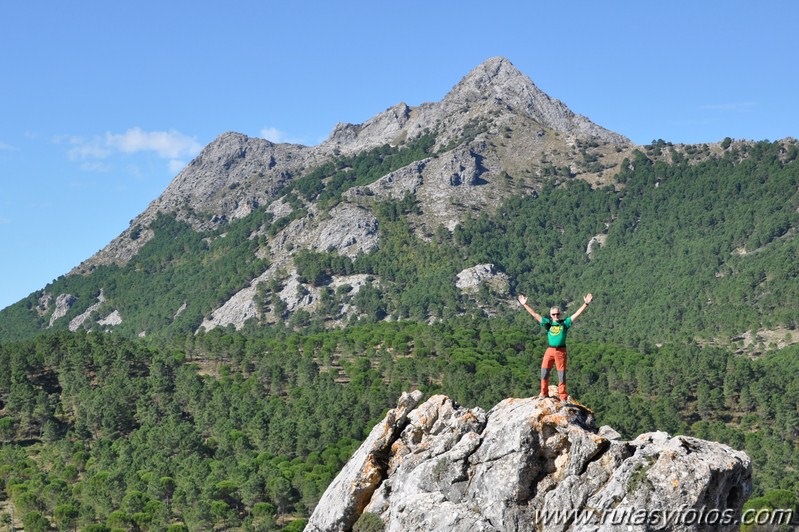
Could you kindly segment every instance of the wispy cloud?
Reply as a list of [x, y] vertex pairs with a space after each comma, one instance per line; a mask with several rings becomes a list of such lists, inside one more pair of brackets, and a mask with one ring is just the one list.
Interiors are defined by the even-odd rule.
[[744, 112], [751, 111], [757, 104], [754, 102], [739, 102], [735, 103], [724, 103], [708, 104], [700, 106], [700, 109], [707, 110], [727, 111], [738, 112]]
[[11, 220], [8, 218], [4, 216], [0, 215], [0, 225], [7, 225], [11, 223]]
[[53, 139], [56, 144], [65, 144], [72, 146], [68, 152], [69, 159], [75, 161], [83, 161], [97, 159], [104, 159], [112, 155], [112, 151], [101, 141], [101, 137], [95, 137], [91, 139], [87, 139], [79, 136], [70, 136], [66, 135], [57, 137]]
[[302, 140], [291, 136], [287, 133], [274, 127], [268, 127], [261, 130], [259, 136], [274, 143], [286, 143], [303, 144], [306, 143]]
[[[175, 130], [163, 131], [145, 131], [138, 127], [134, 127], [122, 133], [107, 132], [103, 135], [99, 135], [89, 138], [78, 136], [63, 136], [53, 139], [56, 143], [69, 145], [68, 157], [74, 161], [96, 161], [109, 158], [117, 154], [132, 154], [150, 152], [161, 158], [170, 160], [169, 165], [171, 171], [175, 166], [175, 161], [183, 157], [192, 157], [198, 153], [202, 147], [196, 139]], [[105, 166], [98, 164], [94, 166], [83, 164], [87, 169], [106, 170]]]
[[16, 151], [19, 149], [15, 147], [4, 142], [0, 141], [0, 151]]
[[174, 130], [146, 132], [137, 127], [128, 130], [122, 134], [106, 133], [105, 138], [106, 145], [125, 153], [133, 153], [145, 151], [155, 152], [160, 157], [166, 159], [174, 159], [184, 156], [194, 155], [200, 151], [201, 145], [193, 138]]

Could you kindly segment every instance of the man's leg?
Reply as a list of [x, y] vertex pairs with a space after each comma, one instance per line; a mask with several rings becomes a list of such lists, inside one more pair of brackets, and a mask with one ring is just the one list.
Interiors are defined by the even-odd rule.
[[549, 347], [545, 352], [541, 368], [541, 378], [540, 395], [543, 397], [548, 397], [549, 393], [549, 376], [555, 360], [553, 356], [553, 351]]
[[555, 363], [558, 373], [559, 382], [558, 387], [558, 393], [561, 400], [565, 402], [568, 398], [568, 394], [566, 388], [567, 360], [567, 354], [565, 349], [559, 349], [554, 354]]

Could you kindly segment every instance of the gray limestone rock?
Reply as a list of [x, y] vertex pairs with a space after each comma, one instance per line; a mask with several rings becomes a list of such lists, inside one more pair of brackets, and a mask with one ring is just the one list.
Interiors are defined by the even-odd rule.
[[607, 240], [607, 234], [600, 233], [592, 237], [587, 244], [585, 253], [589, 258], [599, 249], [604, 246]]
[[369, 435], [324, 493], [305, 530], [309, 532], [328, 530], [349, 530], [363, 512], [364, 508], [383, 479], [387, 468], [387, 460], [391, 453], [391, 447], [406, 425], [409, 412], [413, 410], [422, 398], [422, 392], [403, 393], [396, 408], [388, 412], [385, 418], [372, 429]]
[[47, 292], [43, 292], [37, 300], [37, 304], [35, 308], [36, 312], [41, 316], [45, 315], [48, 311], [50, 307], [52, 300], [52, 294]]
[[345, 255], [353, 258], [360, 253], [368, 253], [376, 247], [378, 223], [374, 215], [368, 209], [345, 203], [333, 208], [325, 219], [319, 221], [316, 227], [306, 235], [307, 248], [324, 252], [329, 251], [334, 251], [341, 255]]
[[509, 284], [508, 276], [505, 273], [497, 271], [494, 264], [479, 264], [463, 270], [457, 274], [456, 287], [462, 291], [467, 292], [476, 292], [479, 288], [481, 284], [485, 283], [496, 291], [502, 293], [507, 292]]
[[96, 302], [88, 308], [81, 314], [71, 320], [68, 327], [70, 331], [74, 332], [84, 325], [84, 324], [91, 316], [95, 312], [100, 309], [105, 300], [103, 289], [101, 289]]
[[217, 327], [223, 327], [231, 324], [235, 326], [237, 330], [241, 328], [248, 319], [253, 318], [257, 316], [257, 311], [255, 299], [258, 284], [263, 279], [259, 277], [252, 281], [250, 285], [244, 288], [235, 294], [220, 307], [212, 312], [210, 316], [206, 317], [199, 327], [208, 331]]
[[60, 294], [56, 299], [55, 308], [50, 318], [48, 327], [52, 327], [55, 321], [65, 316], [77, 299], [71, 294]]
[[423, 172], [430, 159], [426, 159], [411, 164], [388, 174], [370, 185], [352, 188], [343, 195], [348, 201], [356, 201], [360, 198], [367, 197], [373, 197], [377, 200], [384, 200], [388, 199], [401, 200], [406, 194], [415, 195], [423, 181]]
[[99, 325], [108, 326], [116, 326], [122, 324], [123, 321], [121, 315], [118, 310], [115, 310], [102, 319], [97, 322]]
[[563, 403], [551, 398], [506, 399], [487, 412], [460, 406], [444, 395], [435, 395], [409, 412], [407, 397], [373, 431], [321, 499], [305, 529], [313, 532], [349, 530], [362, 513], [383, 521], [385, 531], [556, 531], [735, 530], [734, 519], [751, 491], [751, 466], [749, 457], [722, 444], [663, 433], [644, 434], [627, 443], [610, 427], [595, 428], [592, 412], [575, 402]]

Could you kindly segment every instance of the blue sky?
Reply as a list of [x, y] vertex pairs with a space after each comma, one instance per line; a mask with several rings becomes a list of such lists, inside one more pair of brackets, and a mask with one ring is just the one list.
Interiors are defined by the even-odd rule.
[[630, 1], [411, 1], [389, 3], [373, 1], [126, 1], [5, 2], [0, 13], [0, 216], [0, 309], [43, 287], [105, 246], [161, 193], [181, 168], [218, 135], [227, 131], [310, 145], [325, 139], [338, 122], [360, 123], [400, 101], [413, 105], [439, 100], [469, 71], [487, 58], [503, 55], [547, 93], [597, 123], [642, 144], [660, 138], [677, 143], [718, 142], [725, 137], [774, 140], [799, 134], [799, 70], [796, 66], [798, 1], [680, 1], [661, 3]]

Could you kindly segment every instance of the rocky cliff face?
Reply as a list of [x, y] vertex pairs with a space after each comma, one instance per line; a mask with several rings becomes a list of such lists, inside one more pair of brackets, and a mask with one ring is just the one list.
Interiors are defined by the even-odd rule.
[[625, 442], [611, 427], [596, 428], [592, 412], [578, 404], [536, 398], [506, 399], [488, 411], [460, 406], [444, 395], [433, 396], [421, 404], [422, 392], [403, 395], [398, 405], [373, 430], [323, 496], [309, 521], [306, 531], [380, 530], [393, 531], [555, 531], [738, 530], [735, 522], [751, 490], [751, 465], [747, 455], [721, 444], [659, 432], [644, 434]]

